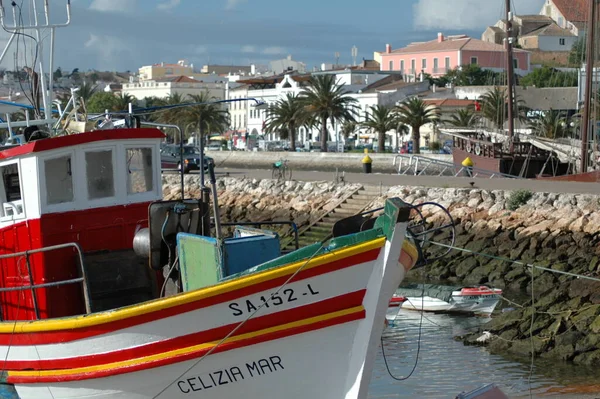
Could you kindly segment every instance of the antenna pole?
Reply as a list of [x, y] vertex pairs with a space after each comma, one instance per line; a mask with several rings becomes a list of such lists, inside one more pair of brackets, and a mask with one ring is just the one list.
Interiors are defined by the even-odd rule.
[[595, 20], [596, 12], [596, 0], [589, 0], [589, 15], [586, 39], [586, 52], [587, 56], [586, 63], [586, 79], [584, 103], [581, 139], [581, 156], [580, 173], [584, 173], [587, 172], [588, 162], [588, 150], [589, 132], [591, 112], [591, 101], [593, 85], [594, 43]]
[[508, 124], [509, 146], [509, 153], [514, 154], [514, 144], [513, 140], [514, 132], [514, 75], [513, 52], [512, 44], [513, 38], [512, 16], [511, 9], [510, 0], [506, 0], [506, 32], [507, 36], [506, 40], [507, 58], [507, 80], [508, 102]]

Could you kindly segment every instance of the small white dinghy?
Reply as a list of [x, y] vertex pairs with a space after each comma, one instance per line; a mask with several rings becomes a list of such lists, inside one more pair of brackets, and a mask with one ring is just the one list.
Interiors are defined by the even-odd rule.
[[[448, 286], [425, 284], [411, 284], [397, 290], [389, 304], [390, 307], [412, 310], [419, 310], [435, 312], [466, 313], [487, 316], [489, 316], [494, 310], [501, 298], [502, 290], [485, 286], [473, 287]], [[395, 318], [397, 312], [391, 318]], [[389, 308], [388, 314], [391, 313]]]

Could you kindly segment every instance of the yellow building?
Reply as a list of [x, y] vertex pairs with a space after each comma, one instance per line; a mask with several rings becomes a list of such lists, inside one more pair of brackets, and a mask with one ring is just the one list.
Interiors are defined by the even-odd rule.
[[139, 68], [139, 80], [154, 80], [174, 76], [193, 76], [193, 65], [187, 65], [186, 60], [179, 60], [177, 64], [169, 64], [162, 62], [160, 64], [156, 64]]

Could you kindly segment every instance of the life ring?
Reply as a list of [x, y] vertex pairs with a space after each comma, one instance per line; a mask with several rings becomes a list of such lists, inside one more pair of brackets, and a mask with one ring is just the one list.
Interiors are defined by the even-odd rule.
[[465, 150], [470, 153], [472, 152], [472, 147], [471, 142], [467, 142], [465, 146]]
[[481, 155], [481, 147], [479, 143], [478, 142], [475, 146], [475, 154], [477, 155]]

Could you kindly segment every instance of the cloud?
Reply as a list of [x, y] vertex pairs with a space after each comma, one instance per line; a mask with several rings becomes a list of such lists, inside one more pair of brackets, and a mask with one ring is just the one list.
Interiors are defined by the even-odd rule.
[[107, 35], [102, 35], [90, 34], [89, 39], [84, 43], [84, 47], [93, 51], [97, 58], [96, 64], [101, 68], [110, 69], [110, 66], [118, 62], [127, 51], [128, 45], [124, 43], [123, 39]]
[[228, 10], [232, 10], [234, 9], [239, 5], [246, 2], [248, 0], [226, 0], [226, 4], [225, 9]]
[[265, 48], [262, 52], [262, 54], [269, 55], [277, 55], [282, 54], [286, 52], [286, 49], [282, 47], [278, 47], [274, 46], [275, 47], [269, 47]]
[[193, 47], [193, 53], [197, 55], [200, 55], [208, 53], [208, 46], [198, 45]]
[[[415, 28], [424, 30], [435, 29], [449, 29], [453, 30], [462, 29], [469, 30], [481, 29], [489, 25], [495, 24], [499, 20], [504, 18], [504, 2], [500, 1], [494, 2], [487, 0], [484, 7], [481, 0], [419, 0], [413, 7]], [[513, 12], [522, 15], [539, 13], [545, 0], [530, 0], [519, 5]]]
[[169, 10], [178, 6], [181, 2], [181, 0], [167, 0], [167, 1], [163, 3], [159, 3], [157, 6], [157, 9], [162, 10]]
[[127, 12], [135, 10], [136, 6], [136, 0], [93, 0], [90, 5], [90, 9], [92, 10], [104, 12]]
[[242, 47], [241, 52], [244, 53], [256, 53], [257, 51], [256, 46], [250, 45], [246, 45]]

